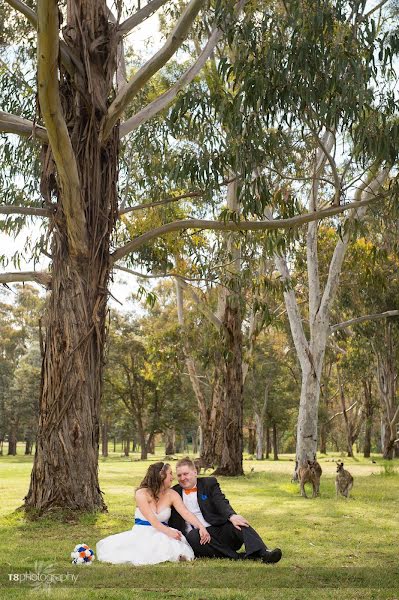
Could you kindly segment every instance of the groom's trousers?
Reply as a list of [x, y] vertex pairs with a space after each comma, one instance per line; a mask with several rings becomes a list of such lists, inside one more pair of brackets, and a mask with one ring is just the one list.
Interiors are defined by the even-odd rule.
[[[198, 529], [192, 529], [186, 536], [187, 539], [193, 550], [196, 557], [221, 558], [229, 558], [237, 560], [242, 559], [259, 559], [267, 547], [255, 530], [251, 527], [241, 527], [241, 530], [236, 529], [230, 521], [220, 526], [209, 526], [207, 529], [211, 536], [211, 541], [203, 545], [200, 544], [200, 538]], [[238, 553], [238, 551], [244, 543], [245, 549], [245, 553]]]

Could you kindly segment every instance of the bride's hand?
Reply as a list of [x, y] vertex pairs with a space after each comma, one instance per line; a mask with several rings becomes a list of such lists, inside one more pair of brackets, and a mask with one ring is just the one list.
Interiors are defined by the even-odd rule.
[[168, 531], [165, 532], [167, 536], [173, 539], [178, 540], [180, 541], [182, 537], [182, 533], [181, 532], [177, 530], [172, 528], [168, 528]]
[[209, 533], [206, 528], [203, 527], [199, 529], [200, 543], [202, 545], [210, 542], [211, 538], [210, 534]]

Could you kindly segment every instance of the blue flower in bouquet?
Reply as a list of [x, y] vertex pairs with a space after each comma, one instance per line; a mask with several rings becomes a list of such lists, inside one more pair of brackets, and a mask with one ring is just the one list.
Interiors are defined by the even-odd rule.
[[95, 558], [94, 553], [87, 544], [77, 544], [74, 549], [72, 553], [71, 551], [72, 564], [85, 564], [90, 565]]

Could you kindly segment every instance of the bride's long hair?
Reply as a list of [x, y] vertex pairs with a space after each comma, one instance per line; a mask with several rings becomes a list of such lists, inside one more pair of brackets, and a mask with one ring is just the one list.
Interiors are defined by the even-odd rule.
[[159, 500], [159, 493], [167, 474], [167, 469], [171, 466], [167, 463], [162, 462], [158, 462], [150, 465], [144, 478], [137, 489], [141, 489], [144, 488], [148, 489], [155, 500]]

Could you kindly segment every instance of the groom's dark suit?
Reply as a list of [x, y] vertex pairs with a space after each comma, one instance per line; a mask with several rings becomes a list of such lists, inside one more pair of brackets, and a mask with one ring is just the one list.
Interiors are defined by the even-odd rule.
[[[229, 520], [232, 515], [236, 514], [222, 492], [216, 478], [212, 477], [197, 478], [197, 498], [200, 509], [204, 518], [210, 525], [207, 529], [211, 536], [211, 541], [203, 546], [199, 542], [199, 533], [196, 528], [186, 534], [186, 523], [173, 507], [169, 525], [179, 530], [184, 534], [192, 547], [197, 557], [226, 557], [234, 559], [247, 558], [260, 558], [263, 552], [268, 549], [260, 537], [252, 527], [243, 527], [238, 531]], [[172, 488], [182, 496], [183, 491], [180, 485], [176, 485]], [[237, 552], [243, 543], [245, 547], [245, 555]]]

